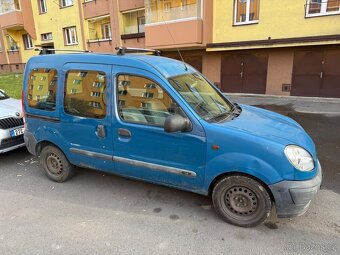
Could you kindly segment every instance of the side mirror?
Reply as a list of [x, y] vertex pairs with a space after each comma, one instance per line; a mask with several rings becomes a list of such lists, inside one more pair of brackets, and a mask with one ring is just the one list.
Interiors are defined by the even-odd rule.
[[164, 127], [165, 132], [171, 133], [172, 132], [184, 131], [188, 131], [191, 129], [191, 125], [190, 121], [186, 118], [185, 118], [178, 114], [174, 114], [176, 115], [172, 115], [168, 116], [165, 120]]

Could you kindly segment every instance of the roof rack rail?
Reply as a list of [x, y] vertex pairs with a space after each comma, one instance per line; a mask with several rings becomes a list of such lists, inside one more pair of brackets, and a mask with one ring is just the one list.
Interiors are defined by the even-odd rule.
[[85, 53], [90, 53], [93, 51], [83, 50], [77, 50], [65, 49], [61, 49], [45, 48], [36, 48], [33, 50], [37, 51], [40, 51], [39, 54], [40, 55], [54, 54], [56, 52], [68, 52]]
[[117, 51], [117, 55], [125, 55], [125, 53], [140, 53], [138, 52], [152, 53], [157, 56], [160, 56], [161, 54], [162, 53], [158, 50], [148, 49], [142, 48], [138, 48], [122, 47], [117, 47], [115, 48]]

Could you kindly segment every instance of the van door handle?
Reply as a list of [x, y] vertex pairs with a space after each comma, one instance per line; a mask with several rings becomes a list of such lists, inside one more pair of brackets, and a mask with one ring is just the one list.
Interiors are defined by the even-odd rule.
[[118, 135], [124, 137], [131, 137], [132, 135], [130, 131], [126, 129], [120, 128], [118, 130]]
[[104, 125], [97, 125], [96, 131], [96, 135], [101, 138], [107, 137], [106, 136], [106, 134]]

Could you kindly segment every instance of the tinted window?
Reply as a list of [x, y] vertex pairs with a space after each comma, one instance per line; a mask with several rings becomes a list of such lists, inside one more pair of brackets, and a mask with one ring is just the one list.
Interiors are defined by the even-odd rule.
[[143, 77], [128, 75], [121, 75], [118, 77], [117, 90], [118, 99], [117, 101], [120, 118], [124, 121], [159, 126], [163, 126], [167, 116], [180, 112], [179, 107], [171, 98], [159, 85], [152, 81]]
[[104, 118], [106, 115], [106, 77], [105, 73], [100, 72], [96, 71], [90, 71], [72, 70], [67, 72], [66, 76], [65, 91], [64, 106], [65, 112], [74, 115], [83, 117], [100, 118]]
[[54, 111], [56, 106], [57, 78], [57, 71], [54, 69], [39, 68], [37, 69], [33, 69], [29, 76], [28, 89], [28, 104], [30, 107], [50, 111]]

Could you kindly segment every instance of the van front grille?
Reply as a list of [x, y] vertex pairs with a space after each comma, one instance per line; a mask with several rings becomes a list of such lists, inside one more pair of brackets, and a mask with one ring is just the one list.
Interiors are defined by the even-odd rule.
[[0, 129], [8, 129], [24, 125], [23, 120], [23, 118], [6, 118], [4, 119], [0, 119]]

